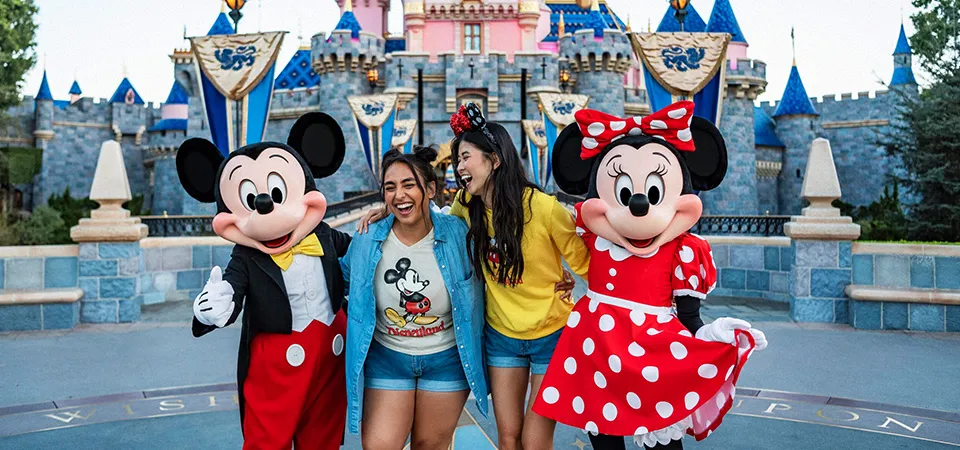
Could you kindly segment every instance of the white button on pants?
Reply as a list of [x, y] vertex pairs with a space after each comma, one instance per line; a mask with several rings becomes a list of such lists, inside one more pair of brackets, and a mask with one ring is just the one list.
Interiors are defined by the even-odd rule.
[[305, 351], [303, 347], [298, 344], [293, 344], [288, 347], [286, 354], [286, 358], [288, 363], [293, 367], [298, 367], [304, 362], [305, 358]]

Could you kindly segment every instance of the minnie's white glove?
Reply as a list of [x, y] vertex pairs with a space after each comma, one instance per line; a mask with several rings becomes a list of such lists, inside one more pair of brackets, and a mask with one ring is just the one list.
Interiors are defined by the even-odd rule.
[[756, 350], [763, 350], [767, 345], [767, 341], [764, 334], [759, 330], [751, 328], [750, 324], [743, 320], [727, 317], [720, 318], [709, 324], [705, 325], [698, 330], [695, 338], [707, 341], [723, 342], [730, 344], [735, 344], [735, 334], [734, 329], [747, 330], [754, 338]]
[[233, 299], [234, 291], [229, 282], [222, 280], [222, 272], [220, 266], [214, 266], [209, 278], [202, 291], [195, 300], [193, 306], [194, 314], [198, 321], [206, 325], [214, 325], [218, 327], [224, 327], [232, 315], [235, 307]]

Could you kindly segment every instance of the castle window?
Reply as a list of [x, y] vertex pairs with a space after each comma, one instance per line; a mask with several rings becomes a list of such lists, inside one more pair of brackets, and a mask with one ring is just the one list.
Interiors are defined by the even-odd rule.
[[464, 53], [481, 53], [481, 24], [477, 23], [470, 23], [468, 24], [464, 24], [463, 29], [464, 36], [463, 38], [464, 46], [463, 44]]

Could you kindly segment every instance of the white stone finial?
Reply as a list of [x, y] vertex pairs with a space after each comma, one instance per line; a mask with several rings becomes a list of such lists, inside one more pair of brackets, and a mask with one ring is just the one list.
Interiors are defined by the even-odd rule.
[[121, 205], [132, 198], [120, 145], [116, 140], [103, 142], [90, 192], [90, 198], [101, 205], [98, 209], [91, 211], [91, 218], [81, 219], [78, 225], [71, 228], [70, 235], [75, 242], [104, 242], [119, 241], [123, 242], [136, 241], [147, 236], [148, 228], [136, 217], [130, 217], [130, 212]]
[[838, 208], [832, 206], [832, 201], [841, 197], [841, 190], [829, 140], [822, 138], [817, 138], [812, 142], [801, 192], [802, 197], [809, 201], [810, 206], [803, 208], [801, 216], [793, 216], [790, 222], [784, 225], [784, 233], [793, 239], [834, 240], [848, 240], [857, 239], [860, 234], [860, 226], [852, 222], [850, 217], [841, 216]]
[[132, 198], [124, 163], [120, 144], [110, 139], [102, 144], [90, 193], [90, 199], [102, 204], [102, 201], [118, 200], [124, 202]]

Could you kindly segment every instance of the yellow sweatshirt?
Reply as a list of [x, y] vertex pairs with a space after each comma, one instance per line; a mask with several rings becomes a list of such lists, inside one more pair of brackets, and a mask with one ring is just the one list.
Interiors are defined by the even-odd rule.
[[[589, 252], [584, 242], [575, 232], [575, 222], [572, 214], [559, 203], [556, 198], [528, 187], [524, 195], [524, 227], [521, 248], [524, 260], [524, 269], [521, 282], [514, 287], [497, 284], [496, 274], [484, 267], [484, 277], [486, 281], [486, 318], [489, 325], [502, 334], [517, 339], [532, 340], [552, 334], [563, 327], [573, 306], [573, 302], [560, 300], [560, 293], [554, 292], [556, 283], [562, 281], [562, 255], [574, 272], [585, 279], [589, 263]], [[470, 224], [468, 208], [459, 202], [460, 196], [458, 192], [449, 214], [463, 218]], [[493, 239], [492, 210], [486, 209], [489, 236]], [[533, 196], [528, 208], [528, 197]]]

